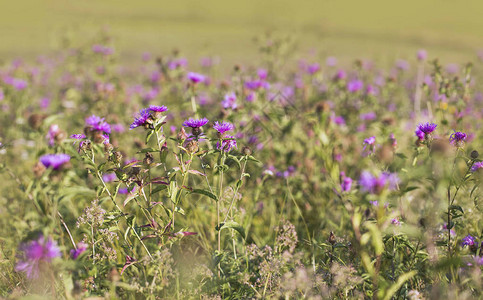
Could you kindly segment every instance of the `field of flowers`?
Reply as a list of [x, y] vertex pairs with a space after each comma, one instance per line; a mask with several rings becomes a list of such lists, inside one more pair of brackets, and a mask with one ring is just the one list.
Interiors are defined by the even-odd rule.
[[82, 47], [70, 49], [29, 62], [16, 59], [0, 65], [0, 297], [19, 298], [34, 295], [47, 299], [109, 298], [130, 299], [475, 299], [483, 297], [483, 231], [482, 196], [483, 164], [481, 160], [483, 100], [480, 62], [457, 65], [439, 61], [422, 49], [411, 58], [383, 66], [368, 60], [357, 60], [345, 65], [332, 56], [298, 60], [285, 40], [271, 40], [261, 45], [259, 65], [237, 65], [225, 72], [215, 57], [206, 57], [199, 61], [189, 61], [176, 51], [159, 56], [146, 53], [135, 62], [122, 62], [108, 37]]

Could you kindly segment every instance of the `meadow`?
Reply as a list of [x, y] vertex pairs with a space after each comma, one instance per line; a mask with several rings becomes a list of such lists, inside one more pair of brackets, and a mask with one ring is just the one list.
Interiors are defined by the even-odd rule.
[[[0, 297], [10, 299], [483, 299], [483, 224], [481, 183], [483, 176], [481, 121], [483, 113], [482, 56], [479, 52], [477, 2], [468, 2], [468, 12], [456, 11], [453, 3], [426, 2], [416, 11], [411, 1], [396, 12], [338, 13], [345, 7], [337, 2], [315, 2], [296, 11], [294, 2], [266, 3], [240, 2], [233, 7], [216, 0], [217, 10], [190, 1], [182, 4], [155, 2], [134, 7], [126, 2], [50, 2], [14, 3], [0, 21], [4, 42], [0, 49]], [[424, 11], [439, 3], [446, 18], [429, 17]], [[110, 29], [98, 29], [95, 19], [106, 19]], [[17, 36], [22, 23], [31, 38]], [[378, 25], [387, 18], [393, 21], [383, 28]], [[51, 34], [54, 47], [44, 39]], [[363, 11], [361, 2], [351, 8]], [[320, 26], [320, 15], [327, 22]]]

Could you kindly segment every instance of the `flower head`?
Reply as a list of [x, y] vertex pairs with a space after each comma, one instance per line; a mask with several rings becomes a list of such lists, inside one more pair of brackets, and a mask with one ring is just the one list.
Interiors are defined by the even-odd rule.
[[168, 110], [168, 108], [167, 107], [163, 105], [163, 106], [150, 105], [149, 107], [149, 111], [154, 112], [164, 112]]
[[226, 137], [222, 140], [220, 145], [220, 141], [218, 141], [216, 146], [218, 150], [225, 152], [229, 152], [233, 147], [237, 148], [237, 143], [234, 137], [230, 135], [226, 135]]
[[461, 132], [454, 132], [454, 133], [450, 135], [449, 141], [457, 147], [462, 147], [467, 137], [467, 136], [465, 133]]
[[130, 126], [130, 128], [131, 130], [140, 126], [144, 126], [150, 118], [150, 116], [151, 118], [150, 109], [141, 109], [137, 116], [135, 117], [134, 121]]
[[359, 182], [362, 191], [368, 192], [374, 194], [380, 194], [385, 187], [389, 190], [395, 190], [399, 181], [398, 175], [394, 173], [384, 172], [378, 177], [372, 174], [368, 171], [363, 171], [360, 177]]
[[71, 249], [70, 254], [72, 258], [73, 259], [77, 259], [87, 248], [87, 244], [81, 242], [77, 244], [77, 248], [75, 249]]
[[91, 130], [89, 131], [97, 131], [104, 132], [108, 134], [111, 132], [111, 128], [109, 124], [105, 122], [105, 118], [101, 118], [95, 115], [93, 115], [85, 119], [86, 126]]
[[468, 235], [462, 239], [461, 245], [462, 247], [467, 246], [471, 246], [475, 245], [476, 241], [476, 238], [470, 235]]
[[347, 83], [347, 90], [352, 93], [354, 93], [361, 90], [362, 89], [364, 85], [362, 81], [357, 79], [353, 80], [352, 80]]
[[237, 104], [236, 102], [237, 98], [235, 93], [233, 92], [229, 93], [228, 93], [224, 96], [224, 100], [221, 103], [223, 108], [228, 109], [228, 108], [235, 109], [237, 108]]
[[199, 128], [207, 124], [210, 121], [206, 118], [200, 119], [196, 119], [190, 118], [190, 119], [183, 122], [183, 126], [193, 128]]
[[16, 266], [16, 271], [25, 272], [29, 279], [38, 278], [41, 264], [46, 263], [50, 263], [52, 259], [61, 255], [60, 249], [57, 246], [56, 242], [51, 239], [46, 239], [41, 235], [38, 239], [22, 245], [19, 247], [22, 252], [20, 259]]
[[482, 168], [483, 168], [483, 162], [475, 162], [471, 168], [471, 172], [475, 172]]
[[218, 123], [220, 122], [215, 122], [215, 123], [213, 127], [218, 133], [223, 134], [234, 129], [234, 125], [228, 122], [224, 122]]
[[53, 170], [57, 170], [61, 168], [62, 165], [70, 161], [71, 157], [69, 155], [65, 154], [47, 154], [40, 157], [40, 162], [47, 168], [52, 168]]
[[192, 72], [190, 72], [187, 74], [187, 78], [193, 83], [195, 83], [195, 84], [200, 82], [205, 81], [205, 77], [204, 75]]
[[436, 129], [437, 125], [433, 123], [427, 122], [425, 123], [420, 123], [417, 127], [417, 129], [426, 135], [428, 135], [430, 134]]

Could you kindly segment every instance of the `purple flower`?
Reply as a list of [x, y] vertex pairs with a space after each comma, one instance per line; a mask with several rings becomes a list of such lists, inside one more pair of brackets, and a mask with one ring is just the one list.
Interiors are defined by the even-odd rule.
[[266, 80], [268, 75], [268, 73], [266, 69], [258, 69], [257, 74], [261, 81], [262, 80]]
[[342, 192], [347, 192], [351, 190], [353, 180], [349, 177], [346, 176], [344, 172], [340, 172], [341, 188]]
[[360, 114], [360, 119], [366, 121], [370, 121], [376, 119], [376, 115], [375, 112], [370, 112], [366, 113]]
[[62, 165], [70, 161], [71, 157], [69, 155], [65, 154], [47, 154], [40, 157], [40, 162], [47, 168], [52, 168], [53, 170], [57, 170], [61, 168]]
[[307, 72], [311, 75], [312, 75], [319, 71], [320, 69], [320, 65], [317, 63], [313, 63], [315, 64], [308, 65], [307, 68]]
[[425, 139], [425, 135], [424, 132], [422, 132], [418, 127], [415, 131], [415, 135], [417, 136], [420, 141], [421, 139], [421, 141]]
[[145, 107], [145, 109], [141, 109], [137, 116], [135, 118], [133, 122], [130, 126], [130, 130], [131, 130], [140, 126], [144, 126], [147, 122], [147, 121], [151, 116], [151, 115], [148, 108], [147, 110]]
[[396, 226], [400, 226], [401, 224], [401, 223], [397, 218], [393, 218], [392, 220], [391, 218], [391, 224], [395, 225]]
[[330, 67], [335, 67], [333, 66], [337, 65], [337, 58], [332, 56], [328, 57], [327, 57], [326, 61], [326, 65]]
[[423, 61], [426, 60], [427, 56], [427, 51], [423, 49], [419, 49], [421, 50], [418, 50], [417, 54], [417, 58], [419, 61]]
[[342, 70], [338, 70], [335, 76], [335, 79], [338, 80], [344, 80], [347, 76], [346, 72], [345, 71], [341, 69]]
[[237, 148], [237, 143], [233, 136], [229, 135], [225, 135], [227, 136], [221, 141], [221, 145], [219, 140], [216, 145], [216, 146], [218, 150], [225, 152], [229, 152], [233, 147]]
[[81, 139], [85, 139], [87, 137], [83, 134], [73, 134], [69, 137], [71, 138], [79, 140]]
[[77, 259], [87, 248], [87, 244], [81, 242], [77, 244], [77, 249], [72, 249], [70, 250], [70, 254], [72, 258], [73, 259]]
[[[419, 128], [419, 132], [420, 131], [426, 135], [428, 135], [430, 134], [436, 129], [437, 125], [433, 123], [425, 122], [427, 123], [420, 123], [417, 127], [417, 131]], [[418, 136], [419, 138], [419, 135]]]
[[196, 84], [197, 83], [205, 81], [205, 76], [197, 73], [191, 72], [190, 71], [187, 75], [187, 77], [191, 82]]
[[471, 168], [471, 172], [475, 172], [480, 169], [483, 168], [483, 162], [475, 162]]
[[168, 108], [167, 107], [163, 105], [164, 106], [160, 106], [150, 105], [149, 107], [149, 111], [154, 112], [164, 112], [168, 110]]
[[375, 176], [368, 171], [362, 171], [359, 181], [359, 185], [361, 186], [361, 190], [367, 192], [374, 194], [378, 194], [382, 192], [383, 189], [387, 187], [388, 190], [395, 190], [399, 181], [397, 174], [393, 173], [384, 172], [378, 177]]
[[117, 179], [117, 177], [115, 173], [107, 173], [102, 176], [103, 181], [107, 183], [107, 182], [111, 182]]
[[401, 70], [404, 71], [409, 70], [409, 63], [407, 61], [400, 59], [396, 61], [396, 67]]
[[56, 124], [52, 124], [49, 128], [49, 130], [46, 136], [47, 141], [48, 139], [49, 146], [53, 146], [55, 143], [55, 139], [57, 135], [61, 132], [60, 127]]
[[224, 99], [221, 103], [223, 108], [227, 109], [229, 108], [233, 109], [233, 110], [237, 108], [236, 100], [237, 100], [236, 94], [233, 92], [229, 92], [231, 93], [227, 93], [224, 97]]
[[476, 238], [470, 235], [468, 235], [462, 239], [461, 245], [462, 247], [467, 246], [471, 246], [475, 245], [476, 241]]
[[[363, 144], [364, 145], [363, 150], [364, 153], [362, 154], [365, 156], [371, 153], [374, 153], [375, 149], [375, 144], [376, 140], [375, 136], [374, 136], [364, 139]], [[366, 151], [367, 149], [367, 153]]]
[[350, 81], [347, 84], [347, 90], [352, 93], [354, 93], [361, 90], [363, 87], [363, 83], [361, 80], [355, 79]]
[[39, 276], [40, 267], [41, 263], [50, 263], [52, 259], [60, 256], [61, 254], [60, 250], [57, 246], [56, 242], [51, 239], [46, 239], [41, 235], [38, 239], [22, 245], [20, 247], [22, 254], [19, 261], [16, 266], [15, 270], [26, 273], [27, 277], [31, 279], [36, 278]]
[[262, 82], [258, 80], [254, 81], [246, 81], [245, 83], [245, 87], [250, 90], [254, 90], [258, 89], [262, 86]]
[[455, 133], [451, 134], [449, 140], [451, 144], [455, 144], [457, 147], [461, 147], [464, 143], [465, 139], [466, 141], [467, 136], [465, 133], [461, 132], [453, 132]]
[[91, 131], [99, 131], [104, 132], [108, 134], [111, 132], [111, 128], [109, 124], [105, 122], [105, 118], [101, 118], [95, 115], [93, 115], [85, 119], [86, 126], [89, 127]]
[[234, 128], [233, 124], [229, 123], [230, 122], [226, 122], [218, 123], [220, 122], [215, 122], [214, 126], [212, 127], [216, 130], [221, 134], [223, 134], [234, 129]]
[[182, 125], [186, 127], [195, 128], [199, 128], [207, 124], [210, 121], [206, 118], [200, 119], [195, 119], [191, 118], [188, 120], [184, 121]]

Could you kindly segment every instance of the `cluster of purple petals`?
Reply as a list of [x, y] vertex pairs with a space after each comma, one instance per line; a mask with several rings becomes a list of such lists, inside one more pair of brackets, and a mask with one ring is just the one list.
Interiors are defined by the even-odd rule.
[[149, 111], [154, 112], [164, 112], [168, 110], [168, 108], [167, 107], [163, 105], [163, 106], [150, 105], [149, 107]]
[[57, 170], [61, 168], [62, 165], [70, 161], [71, 157], [69, 155], [65, 154], [47, 154], [40, 157], [40, 162], [47, 168], [52, 168], [53, 170]]
[[224, 122], [224, 121], [220, 123], [216, 121], [213, 127], [213, 128], [221, 134], [223, 134], [229, 131], [232, 131], [234, 128], [233, 124], [232, 124], [228, 122]]
[[28, 85], [27, 81], [23, 79], [22, 79], [8, 76], [4, 78], [4, 82], [7, 84], [11, 86], [16, 90], [20, 91], [25, 89]]
[[195, 83], [204, 82], [206, 78], [204, 75], [192, 72], [190, 72], [187, 74], [187, 78], [193, 83]]
[[358, 79], [356, 79], [349, 81], [347, 84], [347, 90], [352, 93], [358, 92], [358, 91], [362, 90], [364, 85], [362, 81]]
[[[427, 135], [428, 134], [430, 134], [436, 129], [437, 125], [433, 123], [428, 122], [424, 123], [418, 124], [416, 132], [418, 130], [423, 133]], [[418, 136], [419, 138], [419, 135]]]
[[460, 132], [454, 132], [454, 133], [450, 135], [449, 141], [454, 144], [455, 143], [463, 142], [465, 141], [467, 137], [466, 133]]
[[93, 131], [99, 131], [103, 132], [107, 134], [111, 133], [111, 129], [110, 125], [106, 122], [105, 123], [105, 118], [101, 118], [95, 115], [93, 115], [85, 119], [86, 126], [87, 126], [91, 127]]
[[236, 102], [237, 98], [234, 92], [230, 92], [225, 95], [223, 100], [221, 103], [223, 108], [226, 109], [230, 108], [231, 109], [235, 110], [238, 106]]
[[363, 171], [360, 176], [359, 183], [362, 191], [374, 194], [378, 194], [385, 188], [391, 190], [395, 190], [399, 182], [398, 176], [394, 173], [384, 172], [378, 177], [374, 175], [368, 171]]
[[475, 172], [480, 169], [483, 168], [483, 162], [476, 162], [472, 165], [471, 170], [471, 172]]
[[220, 141], [218, 141], [216, 146], [218, 150], [225, 152], [229, 152], [230, 151], [234, 148], [237, 148], [237, 143], [234, 136], [229, 135], [225, 135], [227, 136], [222, 140], [221, 139], [221, 144]]
[[72, 258], [73, 259], [77, 259], [87, 248], [87, 244], [81, 242], [77, 244], [77, 249], [71, 249], [70, 254]]
[[146, 122], [151, 116], [150, 110], [146, 108], [142, 109], [141, 109], [139, 113], [138, 113], [130, 127], [131, 130], [140, 126], [143, 126]]
[[40, 263], [45, 262], [50, 263], [53, 258], [60, 257], [61, 253], [55, 241], [49, 238], [47, 239], [42, 236], [41, 235], [38, 239], [22, 245], [20, 246], [20, 250], [22, 253], [18, 262], [15, 269], [18, 271], [26, 273], [26, 276], [31, 279], [38, 278], [39, 274], [39, 269]]
[[476, 244], [477, 242], [476, 243], [476, 238], [470, 235], [468, 235], [462, 239], [461, 245], [462, 247], [467, 246], [472, 246]]
[[200, 119], [195, 119], [191, 118], [185, 121], [184, 121], [182, 125], [185, 127], [195, 128], [199, 128], [207, 124], [210, 121], [206, 118]]
[[92, 46], [92, 51], [95, 53], [97, 53], [105, 55], [111, 55], [114, 53], [114, 49], [103, 45], [96, 44]]
[[345, 175], [345, 172], [340, 172], [340, 174], [341, 188], [342, 192], [349, 192], [351, 189], [353, 180]]
[[49, 146], [53, 146], [54, 145], [56, 136], [61, 132], [60, 127], [56, 124], [52, 124], [49, 128], [49, 130], [46, 136], [47, 141], [48, 139]]

